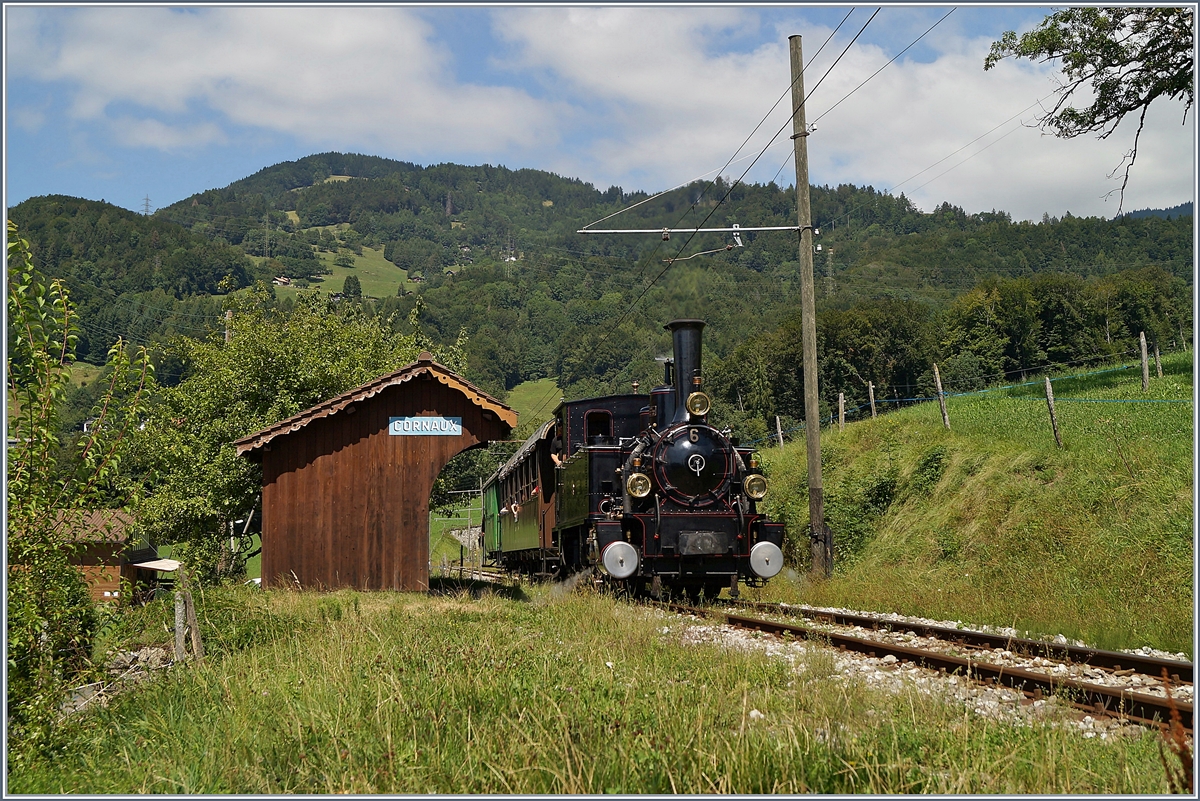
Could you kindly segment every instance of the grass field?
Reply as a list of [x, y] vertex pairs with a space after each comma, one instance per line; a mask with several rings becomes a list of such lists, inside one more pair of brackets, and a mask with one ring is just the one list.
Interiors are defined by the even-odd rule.
[[[950, 432], [943, 428], [937, 403], [927, 403], [847, 426], [845, 433], [827, 432], [822, 437], [826, 516], [834, 535], [836, 572], [832, 581], [776, 581], [770, 592], [813, 603], [897, 611], [1075, 636], [1103, 647], [1153, 646], [1191, 654], [1193, 635], [1193, 456], [1192, 353], [1167, 354], [1163, 376], [1142, 393], [1139, 369], [1117, 369], [1053, 381], [1064, 449], [1055, 447], [1042, 384], [949, 398]], [[799, 538], [808, 522], [804, 444], [802, 440], [762, 452], [773, 482], [770, 508], [787, 522], [797, 554], [808, 550]]]
[[[356, 267], [349, 268], [333, 265], [334, 253], [318, 252], [317, 257], [330, 272], [311, 282], [310, 286], [325, 294], [330, 294], [342, 291], [346, 277], [352, 273], [358, 276], [364, 296], [380, 298], [395, 296], [402, 282], [411, 290], [418, 286], [407, 280], [407, 272], [384, 259], [383, 250], [364, 247], [362, 256], [354, 256]], [[295, 296], [298, 290], [288, 287], [275, 287], [277, 297]]]
[[522, 439], [534, 433], [540, 425], [550, 419], [561, 398], [561, 393], [558, 389], [556, 379], [552, 378], [545, 378], [540, 380], [523, 382], [509, 391], [504, 402], [518, 412], [518, 428], [513, 438]]
[[101, 374], [104, 368], [99, 366], [80, 361], [77, 361], [71, 364], [71, 381], [74, 386], [86, 386], [94, 382]]
[[[217, 794], [300, 793], [1052, 793], [1139, 794], [1167, 792], [1154, 732], [1146, 731], [1101, 741], [1045, 720], [1022, 728], [980, 716], [966, 707], [913, 690], [894, 695], [871, 689], [852, 677], [836, 680], [831, 658], [820, 650], [798, 650], [795, 663], [762, 653], [686, 642], [683, 635], [695, 622], [620, 603], [586, 589], [564, 594], [543, 586], [505, 591], [454, 591], [455, 582], [435, 581], [435, 594], [264, 592], [242, 588], [208, 589], [197, 601], [208, 656], [204, 663], [182, 666], [69, 721], [59, 748], [28, 761], [9, 762], [8, 790], [13, 793]], [[162, 600], [129, 617], [121, 634], [130, 642], [164, 642], [172, 608]]]

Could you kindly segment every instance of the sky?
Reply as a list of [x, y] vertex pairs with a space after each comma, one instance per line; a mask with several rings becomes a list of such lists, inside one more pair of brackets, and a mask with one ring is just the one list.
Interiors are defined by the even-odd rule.
[[[162, 207], [202, 191], [227, 185], [271, 165], [326, 151], [363, 153], [428, 165], [447, 162], [541, 169], [594, 184], [654, 192], [712, 175], [793, 185], [788, 101], [769, 111], [790, 87], [788, 36], [800, 34], [804, 50], [810, 181], [816, 185], [856, 184], [907, 196], [927, 212], [945, 201], [973, 212], [1002, 210], [1016, 218], [1116, 215], [1121, 173], [1109, 178], [1132, 145], [1136, 120], [1126, 120], [1110, 138], [1057, 139], [1038, 130], [1038, 115], [1057, 85], [1058, 66], [1007, 59], [988, 72], [982, 66], [991, 44], [1007, 30], [1029, 31], [1052, 9], [987, 5], [958, 7], [913, 47], [859, 88], [855, 88], [947, 14], [951, 6], [884, 6], [859, 35], [876, 7], [756, 5], [627, 7], [409, 6], [22, 6], [5, 4], [5, 200], [9, 207], [35, 195], [60, 194], [103, 200], [137, 211]], [[1124, 210], [1170, 207], [1193, 199], [1196, 183], [1194, 114], [1175, 101], [1152, 104], [1124, 201]]]

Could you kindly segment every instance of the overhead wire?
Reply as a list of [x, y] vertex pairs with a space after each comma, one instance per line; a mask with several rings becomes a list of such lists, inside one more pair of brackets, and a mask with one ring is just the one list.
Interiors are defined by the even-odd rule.
[[[761, 150], [756, 158], [730, 186], [722, 197], [696, 228], [700, 229], [724, 202], [758, 160], [793, 120], [789, 119], [774, 135], [765, 147]], [[868, 20], [824, 74], [813, 88], [809, 90], [801, 101], [801, 105], [805, 104], [812, 95], [820, 86], [877, 15], [881, 9], [877, 8]], [[673, 259], [640, 293], [631, 306], [635, 307], [652, 287], [660, 280], [673, 265]], [[695, 235], [697, 231], [692, 231], [677, 252], [676, 256], [683, 252]]]
[[[802, 79], [805, 69], [802, 65], [800, 75], [793, 79], [786, 90], [771, 108], [739, 148], [736, 150], [731, 158], [721, 170], [726, 169], [736, 156], [763, 123], [770, 115], [782, 100], [785, 97], [789, 94], [796, 81]], [[721, 199], [705, 218], [706, 222], [721, 205], [741, 180], [761, 157], [763, 152], [773, 144], [775, 140], [786, 126], [786, 122], [784, 127], [777, 131], [768, 143], [742, 174], [730, 187]], [[879, 7], [876, 10], [864, 25], [838, 57], [818, 82], [806, 95], [805, 100], [811, 96], [841, 59], [879, 12]], [[613, 326], [611, 330], [615, 330], [619, 325], [637, 305], [649, 290], [670, 268], [673, 264], [669, 263], [667, 267], [652, 281], [644, 288], [642, 292], [634, 302]], [[817, 58], [829, 42], [853, 12], [855, 10], [853, 7], [829, 36], [810, 60], [809, 65]], [[661, 243], [658, 243], [646, 259], [644, 266], [634, 281], [640, 280], [645, 271], [646, 266], [650, 264], [661, 247]], [[696, 232], [692, 232], [676, 254], [678, 256], [691, 240], [694, 236]], [[696, 208], [694, 203], [679, 219], [680, 222], [690, 213]], [[715, 183], [714, 179], [701, 193], [701, 198]], [[606, 331], [599, 344], [602, 344], [607, 338], [608, 333]], [[603, 221], [604, 220], [598, 220], [585, 227], [585, 228]], [[608, 219], [616, 215], [611, 215], [603, 219]], [[697, 228], [704, 226], [702, 222]], [[672, 227], [678, 227], [678, 222]], [[557, 386], [554, 391], [559, 391]], [[547, 398], [553, 395], [553, 391]], [[544, 400], [542, 406], [547, 401]]]
[[[698, 177], [702, 177], [715, 172], [719, 175], [731, 165], [751, 156], [746, 156], [741, 159], [735, 158], [758, 131], [782, 101], [786, 98], [795, 82], [801, 76], [797, 76], [779, 97], [729, 159], [723, 166], [715, 170], [711, 170]], [[693, 180], [652, 196], [638, 203], [583, 226], [581, 230], [585, 230], [662, 195], [688, 185], [698, 179]], [[851, 9], [817, 51], [810, 60], [810, 65], [817, 59], [824, 48], [856, 9], [852, 7]], [[701, 198], [711, 189], [715, 181], [708, 184], [700, 194]]]
[[957, 8], [952, 8], [928, 29], [886, 63], [873, 73], [847, 94], [813, 120], [811, 124], [815, 126], [815, 123], [832, 111], [900, 57], [919, 42], [953, 13]]

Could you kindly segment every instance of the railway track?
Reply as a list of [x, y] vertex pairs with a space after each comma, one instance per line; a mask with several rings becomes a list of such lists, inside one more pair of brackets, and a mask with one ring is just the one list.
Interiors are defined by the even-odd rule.
[[[1036, 700], [1051, 695], [1090, 715], [1119, 718], [1147, 725], [1162, 725], [1170, 720], [1172, 708], [1179, 714], [1183, 727], [1190, 733], [1193, 727], [1193, 703], [1122, 686], [1103, 684], [1038, 670], [988, 661], [933, 648], [923, 648], [831, 630], [724, 612], [712, 607], [696, 607], [665, 603], [658, 606], [674, 612], [714, 619], [736, 628], [825, 643], [834, 648], [882, 659], [890, 655], [900, 664], [912, 664], [950, 674], [958, 674], [984, 684], [1010, 687]], [[837, 618], [836, 624], [863, 626], [859, 620], [868, 619], [882, 629], [886, 623], [894, 629], [975, 649], [1000, 649], [1012, 653], [1021, 642], [1033, 643], [1043, 662], [1053, 658], [1072, 663], [1098, 664], [1090, 660], [1105, 660], [1114, 673], [1159, 670], [1159, 679], [1164, 668], [1175, 686], [1190, 684], [1192, 663], [1070, 646], [917, 624], [808, 610], [814, 617]]]
[[1120, 675], [1139, 674], [1161, 680], [1163, 669], [1176, 685], [1193, 683], [1193, 663], [1132, 653], [1109, 651], [1040, 640], [891, 619], [884, 617], [814, 609], [810, 607], [746, 601], [722, 601], [721, 603], [776, 615], [799, 617], [845, 626], [856, 626], [866, 629], [908, 632], [917, 635], [955, 643], [967, 649], [991, 650], [1001, 649], [1030, 656], [1040, 656], [1064, 662], [1098, 667]]

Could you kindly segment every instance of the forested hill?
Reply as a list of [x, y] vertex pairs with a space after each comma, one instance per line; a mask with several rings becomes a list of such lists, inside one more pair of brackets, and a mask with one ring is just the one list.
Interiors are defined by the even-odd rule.
[[[318, 285], [326, 292], [342, 291], [344, 278], [371, 263], [388, 265], [395, 282], [367, 291], [366, 306], [403, 322], [418, 301], [423, 329], [438, 340], [452, 341], [465, 329], [471, 376], [496, 392], [532, 378], [555, 376], [574, 394], [655, 378], [654, 357], [670, 348], [660, 324], [676, 316], [708, 319], [706, 353], [718, 358], [787, 320], [797, 303], [797, 239], [791, 232], [743, 233], [738, 247], [733, 236], [579, 235], [577, 228], [679, 228], [691, 226], [784, 226], [795, 223], [794, 191], [774, 184], [741, 186], [696, 183], [655, 198], [613, 186], [603, 192], [584, 182], [535, 170], [446, 164], [427, 167], [370, 156], [325, 153], [270, 167], [233, 184], [189, 197], [146, 218], [103, 203], [56, 197], [30, 199], [10, 211], [48, 274], [65, 276], [82, 310], [86, 358], [100, 361], [110, 340], [122, 332], [137, 342], [160, 340], [171, 333], [199, 334], [220, 324], [220, 299], [211, 295], [243, 287], [254, 280], [287, 275], [295, 286]], [[821, 251], [815, 255], [819, 305], [825, 315], [881, 298], [917, 303], [932, 315], [981, 282], [1066, 273], [1094, 279], [1136, 269], [1157, 268], [1191, 285], [1192, 218], [1045, 218], [1038, 223], [1014, 222], [1002, 211], [970, 215], [946, 203], [926, 214], [905, 197], [846, 185], [812, 188], [812, 205]], [[718, 251], [669, 264], [702, 251]]]

